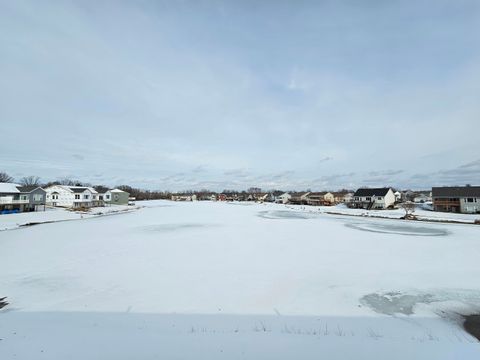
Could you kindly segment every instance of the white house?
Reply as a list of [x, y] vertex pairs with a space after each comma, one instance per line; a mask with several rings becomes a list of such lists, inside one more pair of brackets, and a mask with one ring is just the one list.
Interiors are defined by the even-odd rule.
[[416, 196], [415, 195], [414, 199], [413, 199], [415, 203], [420, 203], [431, 202], [432, 200], [431, 194], [429, 195], [422, 193], [421, 193]]
[[290, 200], [292, 196], [288, 193], [283, 193], [283, 194], [277, 197], [276, 196], [275, 202], [278, 203], [287, 204]]
[[352, 202], [349, 204], [351, 207], [368, 209], [385, 209], [389, 207], [394, 205], [395, 201], [395, 196], [391, 188], [365, 188], [363, 189], [358, 189], [354, 194]]
[[73, 208], [78, 208], [83, 207], [87, 208], [100, 205], [99, 195], [97, 191], [91, 187], [58, 185], [54, 185], [45, 189], [46, 193], [46, 201], [47, 205], [53, 206]]
[[398, 191], [397, 190], [394, 194], [395, 198], [395, 201], [398, 202], [402, 200], [402, 193]]
[[343, 201], [344, 203], [348, 203], [352, 201], [353, 199], [353, 197], [354, 193], [346, 193], [343, 197]]

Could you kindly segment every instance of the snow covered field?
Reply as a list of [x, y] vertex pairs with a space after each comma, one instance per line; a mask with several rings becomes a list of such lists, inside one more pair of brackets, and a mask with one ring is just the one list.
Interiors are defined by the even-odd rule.
[[272, 204], [150, 201], [142, 203], [145, 207], [133, 212], [46, 224], [9, 231], [0, 231], [0, 297], [7, 296], [10, 305], [0, 311], [0, 359], [270, 359], [376, 359], [480, 359], [480, 343], [462, 330], [459, 315], [480, 311], [480, 226], [464, 224], [443, 224], [322, 214], [323, 209], [312, 211]]

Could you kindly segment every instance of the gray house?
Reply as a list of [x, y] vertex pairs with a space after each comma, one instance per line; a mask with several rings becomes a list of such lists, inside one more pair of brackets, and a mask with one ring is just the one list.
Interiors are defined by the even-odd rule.
[[103, 199], [105, 203], [105, 204], [124, 205], [128, 205], [129, 203], [129, 193], [121, 190], [119, 189], [112, 189], [114, 190], [109, 190], [103, 195]]
[[16, 213], [19, 212], [30, 211], [45, 210], [46, 192], [38, 186], [28, 187], [23, 187], [19, 185], [11, 183], [0, 183], [0, 214]]
[[41, 210], [45, 211], [46, 199], [46, 191], [40, 187], [35, 185], [30, 186], [18, 186], [17, 188], [21, 194], [28, 195], [28, 205], [26, 205], [24, 211], [37, 211]]

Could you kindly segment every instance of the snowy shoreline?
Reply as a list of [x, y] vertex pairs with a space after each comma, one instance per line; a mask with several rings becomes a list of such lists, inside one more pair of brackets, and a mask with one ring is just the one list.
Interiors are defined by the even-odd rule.
[[0, 232], [2, 231], [17, 230], [23, 228], [37, 225], [48, 224], [70, 221], [91, 219], [99, 217], [116, 215], [130, 213], [139, 210], [142, 206], [129, 206], [113, 205], [115, 206], [92, 208], [90, 212], [81, 211], [77, 211], [61, 208], [51, 208], [46, 211], [32, 212], [13, 214], [0, 215]]
[[[414, 214], [418, 217], [413, 220], [406, 220], [402, 218], [404, 214], [403, 210], [399, 209], [389, 210], [376, 210], [350, 209], [343, 205], [314, 207], [295, 205], [268, 203], [261, 204], [257, 203], [225, 202], [225, 204], [235, 205], [239, 204], [263, 206], [266, 206], [311, 214], [320, 214], [338, 216], [379, 219], [401, 220], [411, 222], [475, 225], [478, 225], [474, 222], [480, 219], [479, 215], [450, 213], [442, 213], [417, 209]], [[13, 230], [31, 226], [76, 220], [80, 220], [104, 216], [114, 215], [133, 212], [145, 207], [143, 204], [139, 206], [116, 206], [93, 208], [89, 212], [81, 211], [74, 211], [62, 208], [52, 208], [44, 212], [36, 212], [16, 214], [0, 215], [0, 231]], [[154, 201], [151, 202], [145, 201], [145, 204], [154, 203]], [[148, 204], [146, 207], [155, 207]], [[215, 202], [203, 202], [213, 204]], [[161, 203], [171, 202], [168, 200]], [[173, 207], [175, 202], [171, 201]]]
[[[405, 213], [402, 209], [382, 210], [351, 209], [342, 204], [334, 206], [325, 206], [313, 207], [287, 204], [282, 206], [290, 210], [301, 211], [308, 213], [320, 213], [329, 215], [346, 216], [366, 218], [375, 218], [382, 219], [403, 220]], [[416, 216], [416, 220], [405, 220], [414, 222], [419, 221], [424, 222], [454, 224], [475, 224], [476, 220], [480, 220], [480, 214], [467, 214], [440, 212], [436, 212], [417, 208], [413, 214]]]

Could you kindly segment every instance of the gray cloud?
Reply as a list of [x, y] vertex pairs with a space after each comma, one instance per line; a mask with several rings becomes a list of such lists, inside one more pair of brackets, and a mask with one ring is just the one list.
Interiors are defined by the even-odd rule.
[[[350, 2], [283, 2], [272, 7], [269, 2], [225, 2], [203, 1], [98, 3], [25, 0], [0, 3], [0, 113], [3, 134], [21, 134], [22, 146], [16, 136], [6, 136], [0, 143], [0, 170], [15, 174], [35, 174], [47, 180], [70, 176], [86, 181], [118, 182], [155, 189], [182, 189], [191, 187], [238, 188], [252, 186], [292, 188], [309, 187], [313, 189], [351, 187], [368, 184], [427, 187], [434, 183], [472, 183], [478, 178], [476, 149], [478, 140], [469, 134], [480, 133], [480, 47], [478, 43], [480, 3], [468, 0], [460, 2], [419, 0], [413, 4], [394, 0], [381, 6], [359, 7]], [[457, 134], [467, 134], [460, 140], [450, 142], [453, 124]]]

